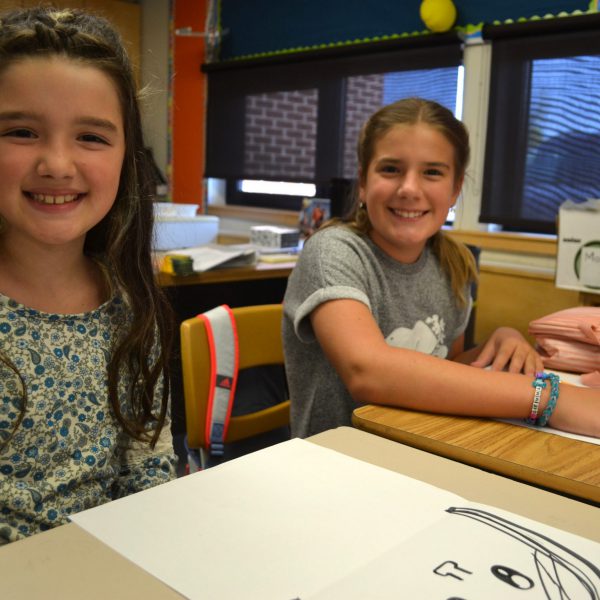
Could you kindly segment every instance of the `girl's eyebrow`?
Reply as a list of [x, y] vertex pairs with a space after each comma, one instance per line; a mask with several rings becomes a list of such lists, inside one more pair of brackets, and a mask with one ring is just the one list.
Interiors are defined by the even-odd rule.
[[433, 162], [429, 162], [423, 163], [426, 165], [432, 167], [437, 167], [450, 168], [450, 165], [444, 162], [438, 161], [431, 161]]
[[32, 114], [21, 111], [7, 111], [3, 112], [0, 112], [0, 121], [21, 120], [19, 119], [33, 118]]
[[[391, 163], [396, 164], [406, 162], [402, 159], [391, 157], [383, 156], [376, 161], [379, 163]], [[442, 161], [427, 161], [423, 163], [425, 166], [432, 167], [437, 167], [450, 168], [450, 165]]]
[[[79, 125], [100, 128], [116, 133], [118, 132], [118, 126], [109, 120], [90, 116], [87, 116], [76, 119], [75, 123]], [[33, 113], [22, 111], [7, 111], [3, 112], [0, 112], [0, 122], [19, 120], [41, 120], [35, 113]]]
[[83, 117], [76, 120], [77, 124], [105, 129], [116, 133], [118, 132], [118, 128], [116, 124], [109, 120], [100, 118], [92, 117]]

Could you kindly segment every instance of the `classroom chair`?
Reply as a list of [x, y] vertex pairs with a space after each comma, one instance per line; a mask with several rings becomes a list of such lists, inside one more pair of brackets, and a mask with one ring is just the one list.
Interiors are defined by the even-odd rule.
[[[205, 325], [202, 319], [195, 317], [181, 322], [181, 352], [188, 449], [200, 450], [200, 469], [210, 465], [208, 450], [209, 444], [205, 434], [210, 375], [210, 362], [211, 358]], [[270, 304], [236, 308], [232, 310], [236, 325], [238, 338], [240, 379], [244, 369], [274, 365], [283, 366], [284, 361], [281, 330], [282, 316], [282, 304]], [[284, 400], [274, 405], [238, 416], [231, 416], [225, 440], [225, 445], [289, 426], [290, 416], [290, 402], [287, 396]]]
[[[477, 345], [475, 337], [476, 314], [477, 304], [478, 286], [477, 282], [473, 282], [471, 286], [471, 294], [473, 301], [471, 314], [465, 331], [465, 336], [464, 349], [468, 350]], [[478, 271], [479, 272], [481, 248], [477, 246], [469, 244], [466, 244], [467, 248], [470, 250], [474, 257]]]

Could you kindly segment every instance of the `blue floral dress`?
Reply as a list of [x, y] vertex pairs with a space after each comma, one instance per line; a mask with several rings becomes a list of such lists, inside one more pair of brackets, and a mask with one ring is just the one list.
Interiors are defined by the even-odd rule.
[[[115, 297], [89, 313], [73, 315], [48, 314], [25, 307], [0, 294], [0, 355], [9, 360], [17, 371], [0, 361], [0, 545], [67, 522], [71, 514], [170, 480], [175, 476], [175, 459], [168, 419], [154, 450], [124, 433], [109, 404], [107, 385], [107, 368], [111, 349], [127, 322], [128, 312], [122, 299]], [[124, 415], [127, 378], [123, 376], [120, 391]], [[23, 403], [23, 385], [26, 391], [25, 412], [21, 423], [16, 427]], [[156, 404], [160, 403], [161, 383], [155, 393]]]

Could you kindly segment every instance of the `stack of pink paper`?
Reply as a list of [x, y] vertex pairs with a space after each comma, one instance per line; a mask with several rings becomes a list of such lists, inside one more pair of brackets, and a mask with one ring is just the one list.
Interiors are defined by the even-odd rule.
[[550, 314], [530, 322], [529, 327], [529, 334], [535, 338], [538, 351], [541, 355], [546, 368], [567, 371], [582, 374], [581, 379], [582, 384], [592, 387], [600, 387], [600, 307], [575, 307]]

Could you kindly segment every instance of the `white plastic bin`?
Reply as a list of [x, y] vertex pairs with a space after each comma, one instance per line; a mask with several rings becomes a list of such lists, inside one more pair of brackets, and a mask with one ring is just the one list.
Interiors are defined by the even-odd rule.
[[219, 226], [219, 218], [215, 216], [202, 215], [194, 217], [156, 217], [155, 223], [153, 250], [158, 251], [165, 251], [182, 248], [187, 248], [215, 242], [217, 238]]
[[199, 205], [197, 204], [166, 202], [154, 202], [154, 212], [155, 218], [172, 217], [196, 217]]

